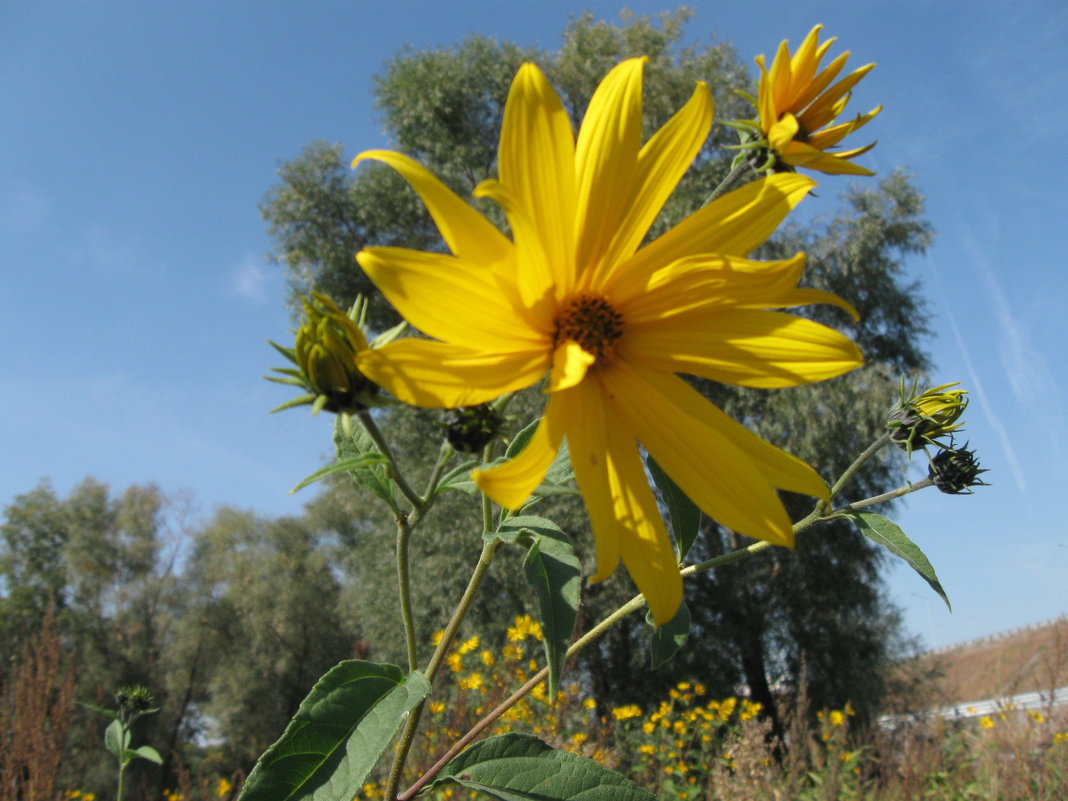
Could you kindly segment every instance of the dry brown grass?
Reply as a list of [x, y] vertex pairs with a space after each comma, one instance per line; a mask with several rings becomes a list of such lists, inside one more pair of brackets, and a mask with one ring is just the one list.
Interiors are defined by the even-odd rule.
[[72, 664], [64, 664], [59, 633], [56, 628], [54, 610], [50, 606], [38, 635], [31, 638], [17, 660], [7, 682], [0, 691], [0, 801], [55, 801], [59, 794], [58, 780], [74, 708], [73, 701], [75, 676]]

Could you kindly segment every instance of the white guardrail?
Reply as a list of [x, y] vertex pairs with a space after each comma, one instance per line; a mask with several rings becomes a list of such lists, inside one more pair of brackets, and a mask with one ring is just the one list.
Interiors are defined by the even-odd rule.
[[893, 728], [920, 720], [926, 720], [937, 717], [953, 719], [965, 719], [1012, 711], [1045, 710], [1068, 704], [1068, 685], [1051, 691], [1036, 691], [999, 698], [994, 698], [957, 704], [906, 715], [886, 715], [879, 718], [879, 725], [883, 728]]

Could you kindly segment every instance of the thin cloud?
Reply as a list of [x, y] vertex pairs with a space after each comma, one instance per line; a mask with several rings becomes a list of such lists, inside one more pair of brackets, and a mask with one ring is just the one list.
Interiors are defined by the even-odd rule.
[[231, 290], [236, 296], [259, 303], [268, 299], [268, 290], [276, 279], [275, 271], [271, 270], [260, 261], [252, 257], [248, 257], [232, 272]]

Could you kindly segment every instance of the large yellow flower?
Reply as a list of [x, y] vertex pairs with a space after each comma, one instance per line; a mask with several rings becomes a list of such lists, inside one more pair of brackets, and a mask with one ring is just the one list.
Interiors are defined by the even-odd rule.
[[817, 25], [810, 32], [796, 53], [791, 56], [786, 40], [781, 43], [769, 73], [762, 54], [755, 59], [761, 71], [758, 95], [760, 125], [770, 148], [783, 164], [834, 174], [873, 175], [870, 171], [849, 161], [870, 150], [875, 143], [849, 151], [827, 152], [849, 134], [863, 126], [882, 110], [882, 105], [851, 121], [828, 127], [844, 110], [852, 89], [875, 65], [868, 64], [854, 71], [833, 86], [829, 86], [842, 70], [850, 53], [842, 53], [817, 74], [821, 59], [836, 40], [832, 38], [820, 45], [817, 40], [822, 26]]
[[763, 441], [710, 404], [675, 373], [687, 373], [748, 387], [784, 387], [835, 376], [862, 363], [855, 344], [828, 327], [769, 309], [840, 300], [821, 291], [797, 288], [804, 256], [780, 262], [753, 262], [743, 256], [762, 243], [813, 184], [808, 178], [783, 173], [751, 184], [704, 207], [652, 243], [639, 247], [663, 204], [700, 149], [713, 121], [708, 87], [700, 83], [686, 105], [643, 146], [641, 136], [642, 58], [614, 67], [595, 92], [576, 140], [561, 102], [537, 67], [530, 63], [519, 69], [506, 104], [499, 150], [499, 179], [484, 181], [474, 194], [499, 202], [510, 220], [511, 241], [418, 163], [393, 151], [367, 151], [354, 160], [375, 159], [396, 168], [421, 195], [452, 254], [370, 247], [357, 255], [362, 267], [409, 322], [440, 342], [409, 338], [359, 355], [359, 369], [407, 403], [427, 407], [453, 407], [484, 402], [535, 383], [548, 374], [546, 411], [530, 443], [514, 460], [474, 474], [479, 487], [501, 506], [517, 509], [539, 484], [566, 435], [579, 488], [586, 502], [596, 542], [597, 580], [608, 577], [622, 558], [660, 624], [672, 618], [681, 600], [680, 569], [639, 456], [639, 442], [707, 514], [740, 533], [786, 545], [792, 544], [792, 526], [774, 488], [826, 497], [826, 485], [808, 465]]

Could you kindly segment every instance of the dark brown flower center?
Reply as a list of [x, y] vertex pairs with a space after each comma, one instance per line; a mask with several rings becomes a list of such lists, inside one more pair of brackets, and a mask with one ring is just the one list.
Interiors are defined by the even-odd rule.
[[622, 335], [623, 317], [602, 297], [582, 294], [572, 299], [563, 307], [556, 317], [553, 343], [554, 347], [567, 340], [572, 340], [599, 360], [608, 358], [614, 353], [615, 343]]

